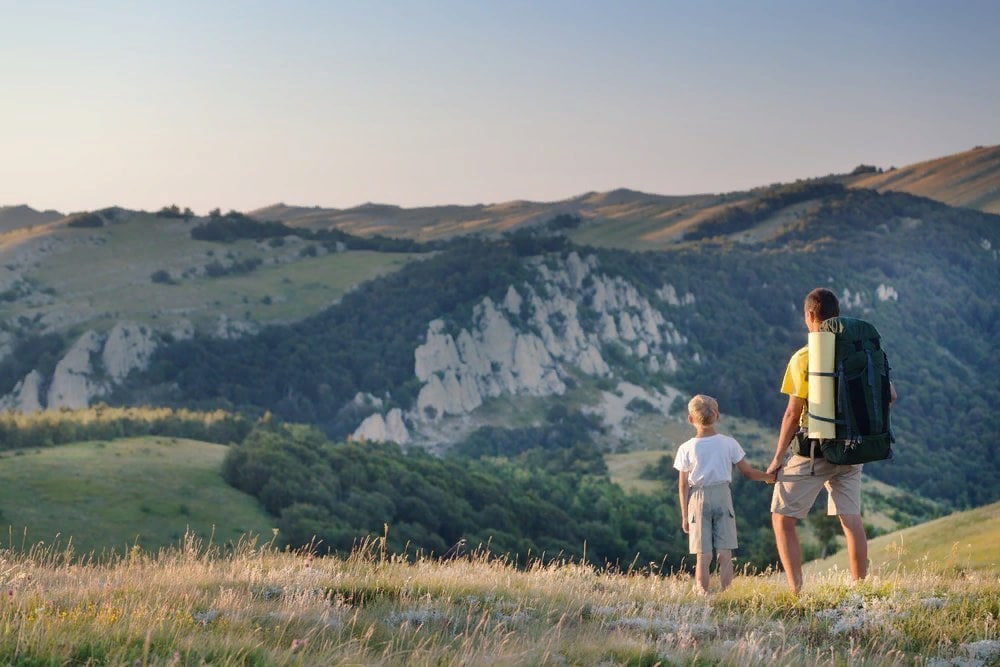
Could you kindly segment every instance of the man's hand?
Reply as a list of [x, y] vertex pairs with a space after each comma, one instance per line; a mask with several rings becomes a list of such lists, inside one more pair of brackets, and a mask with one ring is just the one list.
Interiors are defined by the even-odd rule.
[[685, 534], [689, 534], [690, 533], [689, 522], [687, 519], [682, 519], [682, 529]]

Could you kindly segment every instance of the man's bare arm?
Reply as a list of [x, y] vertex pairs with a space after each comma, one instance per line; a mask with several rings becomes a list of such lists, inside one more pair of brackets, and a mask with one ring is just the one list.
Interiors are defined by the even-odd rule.
[[798, 429], [801, 415], [806, 403], [805, 399], [795, 396], [789, 396], [789, 400], [783, 415], [774, 457], [766, 472], [774, 473], [782, 467], [789, 446], [794, 435]]

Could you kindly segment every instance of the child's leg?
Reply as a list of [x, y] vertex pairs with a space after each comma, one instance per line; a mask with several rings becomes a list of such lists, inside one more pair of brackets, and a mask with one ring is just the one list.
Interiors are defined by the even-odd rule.
[[731, 584], [734, 575], [733, 570], [733, 563], [732, 550], [726, 549], [717, 549], [718, 567], [721, 583], [721, 589], [724, 590]]
[[695, 573], [697, 584], [701, 592], [708, 593], [710, 569], [712, 558], [711, 552], [705, 553], [697, 553], [696, 568]]

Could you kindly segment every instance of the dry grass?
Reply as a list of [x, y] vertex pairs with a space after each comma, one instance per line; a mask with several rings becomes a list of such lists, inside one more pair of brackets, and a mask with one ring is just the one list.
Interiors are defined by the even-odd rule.
[[852, 181], [851, 186], [905, 192], [938, 200], [952, 206], [962, 206], [1000, 214], [1000, 146], [977, 147], [972, 150], [922, 162], [879, 174], [864, 175]]
[[0, 552], [0, 662], [7, 664], [287, 664], [460, 665], [851, 664], [951, 664], [951, 659], [979, 660], [960, 664], [987, 664], [1000, 658], [997, 621], [1000, 590], [993, 572], [956, 577], [928, 572], [877, 578], [853, 588], [836, 572], [810, 579], [802, 596], [790, 596], [776, 575], [740, 576], [727, 592], [697, 597], [686, 575], [660, 575], [654, 569], [622, 574], [567, 562], [534, 564], [523, 570], [484, 555], [449, 561], [423, 558], [411, 563], [382, 552], [382, 540], [369, 541], [344, 558], [282, 552], [247, 539], [226, 555], [189, 537], [176, 547], [153, 554], [137, 551], [107, 563], [81, 562], [58, 548], [36, 548], [26, 553]]

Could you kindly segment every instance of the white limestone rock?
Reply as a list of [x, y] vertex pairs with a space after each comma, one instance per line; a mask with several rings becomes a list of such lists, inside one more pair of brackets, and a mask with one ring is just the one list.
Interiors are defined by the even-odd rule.
[[696, 302], [693, 293], [687, 292], [681, 297], [677, 292], [675, 287], [670, 284], [666, 284], [657, 291], [657, 296], [663, 301], [673, 306], [691, 305]]
[[418, 347], [415, 352], [415, 374], [419, 380], [426, 382], [434, 371], [458, 368], [461, 364], [457, 348], [451, 335], [445, 333], [443, 320], [437, 319], [430, 323], [424, 344]]
[[352, 439], [357, 441], [386, 442], [386, 421], [380, 413], [374, 413], [364, 419], [352, 434]]
[[575, 359], [576, 363], [584, 373], [597, 376], [605, 376], [610, 374], [610, 368], [596, 347], [590, 345], [580, 352], [579, 356]]
[[897, 291], [891, 286], [880, 284], [877, 289], [877, 296], [879, 300], [884, 302], [889, 300], [898, 301], [899, 295]]
[[407, 428], [403, 420], [402, 411], [398, 408], [394, 408], [384, 417], [379, 413], [372, 414], [362, 422], [352, 435], [353, 440], [376, 442], [392, 442], [403, 445], [409, 442], [410, 436]]
[[195, 331], [194, 325], [190, 321], [185, 319], [175, 321], [169, 332], [173, 339], [178, 341], [190, 339], [194, 337]]
[[379, 409], [383, 406], [383, 400], [370, 393], [362, 392], [358, 391], [350, 403], [360, 408], [367, 407], [373, 407]]
[[157, 346], [151, 330], [144, 326], [132, 323], [118, 323], [109, 332], [105, 341], [101, 357], [104, 369], [112, 381], [116, 383], [120, 382], [133, 370], [146, 368], [150, 358]]
[[252, 322], [247, 321], [230, 319], [227, 315], [223, 313], [217, 318], [215, 332], [215, 336], [222, 339], [231, 340], [238, 339], [256, 333], [260, 328]]
[[46, 406], [50, 409], [66, 408], [77, 409], [88, 407], [93, 397], [105, 393], [107, 387], [91, 378], [95, 371], [90, 360], [103, 350], [102, 340], [95, 332], [89, 331], [80, 337], [56, 366], [46, 400]]
[[512, 284], [508, 289], [504, 301], [504, 309], [512, 315], [517, 316], [519, 315], [523, 300], [521, 296]]
[[634, 341], [638, 338], [631, 317], [627, 312], [623, 312], [619, 317], [619, 330], [621, 339], [629, 342]]
[[617, 325], [613, 316], [606, 312], [601, 314], [600, 331], [600, 339], [607, 342], [617, 340], [619, 337], [619, 333]]
[[[557, 395], [566, 391], [564, 366], [573, 365], [585, 374], [607, 377], [613, 372], [600, 352], [602, 343], [616, 342], [654, 371], [678, 369], [674, 348], [683, 347], [687, 341], [635, 287], [619, 277], [612, 278], [599, 273], [596, 257], [570, 254], [562, 265], [554, 267], [540, 259], [532, 262], [542, 281], [538, 287], [530, 285], [509, 286], [500, 304], [487, 297], [474, 307], [470, 324], [455, 335], [447, 333], [441, 319], [429, 323], [424, 343], [416, 349], [414, 363], [415, 375], [422, 384], [412, 419], [428, 428], [446, 416], [466, 414], [480, 406], [484, 400], [504, 394]], [[693, 302], [693, 296], [679, 297], [671, 286], [663, 287], [660, 299], [679, 304]], [[587, 308], [586, 327], [581, 320], [581, 308]]]
[[839, 300], [842, 308], [860, 308], [863, 304], [862, 295], [859, 291], [852, 293], [850, 289], [846, 288], [845, 287]]
[[43, 409], [41, 398], [41, 387], [44, 377], [36, 370], [32, 370], [20, 381], [16, 384], [12, 392], [0, 400], [0, 409], [18, 411], [28, 414]]
[[391, 409], [386, 417], [386, 435], [389, 441], [395, 442], [398, 444], [407, 444], [410, 439], [409, 433], [404, 421], [402, 411], [398, 408]]
[[473, 320], [478, 323], [479, 338], [483, 355], [490, 363], [495, 362], [506, 368], [510, 367], [513, 357], [516, 333], [511, 324], [497, 308], [490, 298], [486, 297], [474, 310]]

